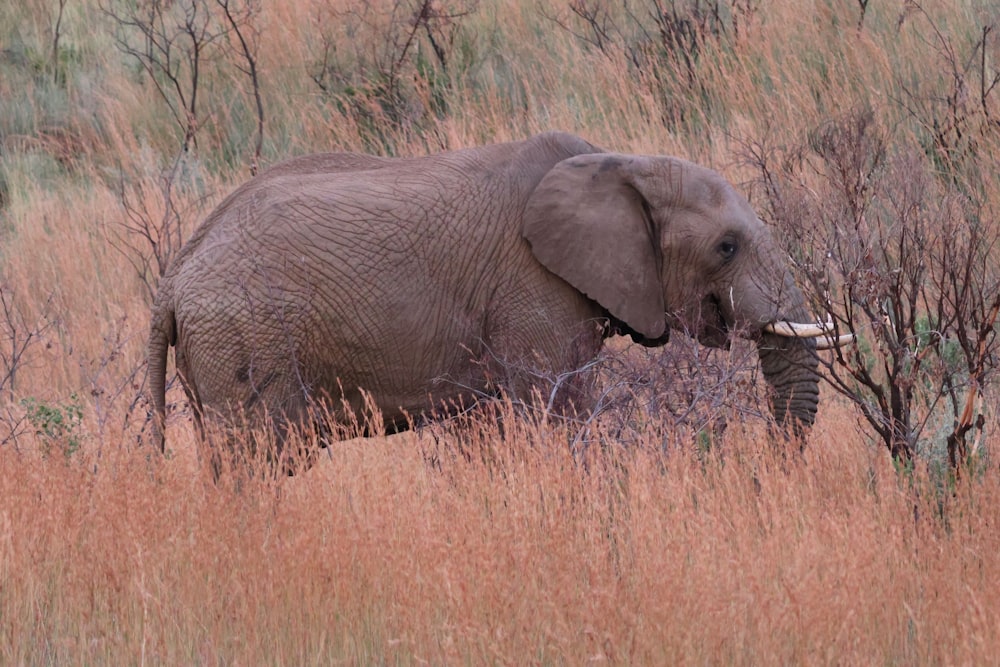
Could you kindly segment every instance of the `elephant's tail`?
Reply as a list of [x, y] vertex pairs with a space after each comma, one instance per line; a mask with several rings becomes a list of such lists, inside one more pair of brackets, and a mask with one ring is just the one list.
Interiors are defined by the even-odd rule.
[[165, 401], [167, 356], [169, 347], [176, 343], [176, 326], [173, 308], [162, 303], [162, 308], [154, 308], [148, 343], [148, 357], [147, 390], [153, 406], [153, 443], [161, 452], [165, 452], [165, 435], [166, 405]]

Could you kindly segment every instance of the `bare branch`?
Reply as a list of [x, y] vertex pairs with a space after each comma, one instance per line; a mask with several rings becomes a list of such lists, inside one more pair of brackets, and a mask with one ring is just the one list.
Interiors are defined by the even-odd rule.
[[259, 169], [263, 144], [264, 124], [265, 120], [258, 66], [259, 34], [255, 21], [256, 16], [259, 12], [259, 6], [255, 0], [247, 0], [241, 11], [234, 8], [235, 0], [216, 0], [232, 33], [238, 41], [240, 54], [245, 62], [245, 66], [237, 65], [238, 69], [248, 76], [251, 81], [257, 116], [257, 131], [254, 152], [251, 162], [251, 175], [256, 175]]
[[0, 281], [0, 393], [7, 391], [9, 401], [14, 402], [18, 374], [25, 366], [28, 351], [37, 343], [41, 342], [44, 336], [55, 324], [51, 312], [54, 295], [50, 293], [41, 307], [39, 315], [34, 319], [29, 319], [22, 308], [17, 303], [10, 285]]
[[135, 2], [120, 0], [102, 0], [102, 10], [116, 23], [115, 42], [121, 52], [135, 59], [146, 73], [183, 134], [182, 149], [196, 148], [196, 138], [200, 120], [198, 108], [199, 85], [204, 63], [210, 56], [211, 46], [226, 35], [228, 27], [220, 26], [201, 0], [178, 0], [174, 2], [159, 0], [139, 0]]
[[58, 84], [62, 74], [62, 70], [60, 64], [60, 43], [62, 35], [61, 31], [65, 10], [68, 0], [58, 0], [58, 5], [56, 17], [52, 30], [52, 64], [53, 82]]
[[434, 136], [432, 120], [443, 111], [455, 72], [453, 55], [462, 20], [476, 10], [479, 0], [463, 0], [446, 3], [439, 0], [395, 0], [381, 3], [365, 0], [341, 10], [328, 9], [313, 14], [318, 37], [309, 75], [326, 98], [338, 111], [355, 119], [375, 151], [393, 154], [393, 136], [397, 131], [429, 130], [425, 136]]
[[[793, 243], [796, 265], [816, 311], [828, 313], [838, 327], [859, 337], [859, 345], [820, 356], [830, 386], [856, 403], [867, 423], [897, 459], [912, 459], [930, 424], [940, 432], [941, 412], [951, 409], [955, 425], [948, 437], [949, 456], [955, 465], [964, 458], [964, 434], [982, 423], [984, 413], [976, 411], [977, 396], [995, 374], [997, 344], [994, 331], [996, 295], [1000, 289], [996, 227], [969, 194], [971, 189], [955, 183], [953, 175], [942, 178], [918, 145], [892, 144], [868, 111], [860, 111], [828, 123], [810, 136], [808, 144], [816, 157], [802, 160], [802, 147], [791, 147], [782, 162], [780, 150], [766, 148], [761, 142], [748, 143], [744, 154], [759, 174], [758, 183], [764, 195], [761, 211]], [[800, 171], [810, 168], [808, 180]]]

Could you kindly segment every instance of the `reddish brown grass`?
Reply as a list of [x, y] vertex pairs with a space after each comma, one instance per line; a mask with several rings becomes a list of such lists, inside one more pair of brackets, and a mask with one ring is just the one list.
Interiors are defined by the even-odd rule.
[[[41, 332], [21, 360], [17, 379], [0, 392], [0, 533], [0, 664], [242, 664], [496, 663], [983, 664], [1000, 656], [1000, 478], [996, 466], [995, 387], [987, 387], [987, 431], [977, 466], [955, 486], [923, 462], [901, 473], [860, 427], [857, 411], [828, 395], [804, 455], [784, 455], [758, 419], [731, 425], [706, 454], [696, 446], [704, 437], [652, 416], [626, 448], [609, 429], [583, 462], [570, 456], [565, 432], [509, 418], [507, 431], [462, 436], [464, 448], [486, 457], [444, 456], [436, 468], [423, 455], [434, 439], [427, 433], [343, 443], [322, 454], [315, 469], [293, 479], [212, 483], [196, 444], [180, 390], [172, 387], [168, 459], [140, 445], [144, 406], [131, 403], [142, 380], [149, 299], [127, 256], [114, 249], [126, 220], [120, 188], [156, 222], [168, 208], [161, 185], [180, 143], [172, 120], [150, 86], [112, 45], [109, 20], [93, 3], [68, 3], [62, 36], [65, 82], [46, 68], [52, 40], [52, 3], [30, 0], [0, 5], [0, 283], [24, 322]], [[602, 55], [544, 17], [568, 12], [568, 2], [483, 1], [461, 35], [472, 62], [443, 90], [446, 106], [413, 124], [380, 127], [382, 147], [407, 155], [512, 139], [550, 128], [576, 132], [612, 150], [675, 154], [716, 167], [737, 185], [757, 176], [736, 157], [748, 142], [795, 147], [831, 118], [863, 107], [891, 131], [892, 150], [921, 150], [937, 161], [932, 132], [961, 117], [956, 162], [988, 220], [1000, 209], [998, 182], [968, 176], [1000, 172], [1000, 135], [994, 130], [1000, 87], [983, 103], [972, 46], [997, 13], [972, 0], [911, 3], [872, 3], [861, 30], [855, 3], [763, 2], [740, 40], [703, 41], [695, 86], [634, 67], [621, 50]], [[320, 93], [307, 74], [321, 28], [335, 32], [348, 61], [372, 52], [377, 35], [346, 37], [337, 16], [359, 3], [273, 1], [262, 9], [260, 43], [267, 162], [314, 150], [375, 150], [370, 128]], [[172, 193], [185, 235], [248, 173], [248, 82], [224, 53], [205, 66], [198, 148]], [[29, 421], [25, 399], [56, 410], [80, 404], [83, 421], [50, 432]], [[427, 83], [408, 92], [413, 109], [427, 111], [432, 93]], [[984, 61], [993, 75], [998, 55], [995, 29]], [[447, 454], [460, 448], [453, 433], [440, 440]]]
[[496, 432], [465, 444], [488, 449], [487, 463], [446, 456], [433, 468], [420, 453], [432, 444], [427, 434], [345, 442], [322, 455], [320, 465], [298, 478], [213, 485], [196, 462], [188, 440], [171, 460], [150, 459], [145, 449], [109, 449], [69, 463], [7, 449], [0, 451], [0, 609], [3, 663], [127, 662], [190, 663], [552, 662], [578, 664], [592, 660], [637, 664], [718, 663], [980, 663], [1000, 651], [1000, 533], [995, 519], [1000, 487], [993, 472], [968, 478], [951, 492], [937, 489], [924, 469], [900, 477], [883, 452], [841, 435], [849, 413], [827, 410], [805, 455], [782, 456], [759, 430], [730, 431], [715, 453], [699, 456], [678, 442], [623, 451], [614, 447], [574, 461], [560, 431], [519, 422], [503, 439]]

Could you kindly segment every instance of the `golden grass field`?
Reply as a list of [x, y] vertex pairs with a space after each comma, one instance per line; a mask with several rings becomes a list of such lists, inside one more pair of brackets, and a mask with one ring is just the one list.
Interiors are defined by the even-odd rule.
[[[855, 406], [829, 390], [803, 454], [772, 438], [763, 419], [744, 416], [712, 435], [647, 414], [628, 440], [598, 420], [586, 455], [571, 455], [563, 426], [509, 416], [503, 433], [489, 426], [461, 435], [433, 429], [386, 438], [356, 439], [323, 451], [315, 468], [296, 478], [213, 484], [177, 383], [170, 391], [169, 458], [145, 445], [144, 347], [155, 268], [135, 269], [150, 248], [128, 225], [162, 222], [173, 209], [183, 238], [232, 188], [249, 178], [256, 125], [252, 88], [231, 42], [218, 41], [202, 65], [195, 146], [178, 162], [184, 131], [141, 69], [114, 44], [116, 4], [82, 0], [27, 2], [0, 5], [0, 478], [0, 664], [991, 664], [1000, 657], [1000, 434], [987, 418], [974, 467], [955, 482], [930, 454], [902, 472], [867, 429]], [[870, 3], [838, 1], [659, 2], [692, 21], [719, 4], [725, 29], [690, 44], [690, 71], [681, 57], [657, 68], [630, 60], [623, 43], [641, 51], [656, 34], [647, 2], [612, 3], [604, 53], [572, 9], [599, 3], [514, 0], [432, 3], [436, 11], [462, 14], [433, 24], [449, 64], [434, 70], [432, 44], [423, 32], [403, 63], [395, 106], [371, 84], [394, 33], [414, 15], [389, 10], [420, 3], [270, 0], [254, 16], [264, 121], [262, 164], [317, 150], [352, 150], [409, 155], [519, 138], [558, 128], [619, 151], [675, 154], [717, 168], [752, 197], [755, 174], [741, 157], [748, 145], [796, 146], [821, 124], [861, 108], [871, 110], [895, 151], [931, 154], [935, 135], [953, 150], [942, 166], [970, 189], [984, 217], [995, 220], [1000, 196], [1000, 92], [987, 87], [1000, 68], [1000, 9], [985, 0]], [[653, 29], [642, 35], [627, 10]], [[169, 199], [162, 183], [176, 163]], [[925, 450], [941, 451], [929, 428]], [[996, 406], [996, 388], [989, 386], [985, 404]]]

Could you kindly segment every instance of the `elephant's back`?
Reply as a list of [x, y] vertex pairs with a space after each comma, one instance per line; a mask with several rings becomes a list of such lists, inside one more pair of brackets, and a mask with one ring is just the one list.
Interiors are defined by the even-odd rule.
[[385, 248], [386, 237], [394, 237], [405, 250], [426, 250], [446, 256], [451, 251], [463, 252], [519, 242], [519, 210], [536, 183], [552, 165], [569, 155], [596, 149], [577, 137], [550, 131], [523, 141], [455, 151], [422, 157], [390, 158], [345, 152], [318, 153], [296, 157], [275, 164], [235, 190], [209, 214], [182, 249], [167, 274], [184, 272], [187, 264], [209, 264], [247, 257], [267, 243], [274, 244], [275, 253], [284, 246], [292, 250], [296, 239], [363, 251], [374, 241], [392, 254], [393, 247]]
[[323, 300], [334, 290], [349, 291], [357, 302], [374, 303], [377, 310], [400, 304], [405, 298], [437, 299], [439, 313], [454, 309], [477, 311], [489, 308], [489, 299], [529, 273], [540, 271], [519, 231], [524, 204], [535, 184], [550, 167], [570, 154], [597, 149], [570, 135], [547, 133], [530, 140], [416, 158], [386, 158], [350, 153], [324, 153], [299, 157], [274, 165], [232, 193], [210, 214], [182, 250], [164, 279], [172, 284], [175, 301], [237, 298], [247, 292], [287, 293]]
[[[311, 366], [331, 365], [327, 373], [342, 373], [332, 346], [353, 356], [352, 367], [394, 366], [400, 378], [421, 374], [415, 363], [434, 365], [440, 337], [454, 338], [455, 345], [479, 338], [483, 315], [496, 279], [490, 266], [500, 237], [511, 237], [512, 223], [504, 229], [501, 180], [483, 178], [474, 160], [455, 162], [430, 158], [402, 161], [354, 156], [355, 164], [372, 168], [338, 171], [341, 157], [319, 155], [279, 165], [228, 198], [212, 213], [189, 244], [171, 276], [179, 327], [187, 332], [186, 345], [212, 349], [217, 330], [225, 324], [235, 337], [277, 337], [290, 323], [303, 331], [296, 354], [317, 360]], [[356, 378], [360, 385], [371, 384], [372, 378]]]
[[393, 164], [394, 159], [347, 152], [327, 152], [294, 157], [272, 165], [233, 191], [206, 217], [183, 246], [167, 271], [167, 276], [181, 272], [193, 258], [204, 261], [226, 249], [237, 247], [236, 238], [244, 231], [252, 232], [259, 211], [267, 207], [269, 203], [281, 197], [281, 193], [294, 191], [300, 181], [318, 177], [327, 178], [348, 172], [379, 169]]

